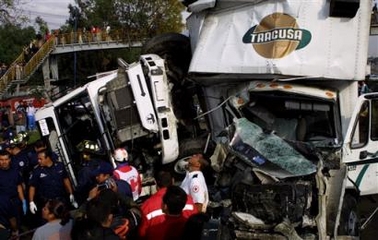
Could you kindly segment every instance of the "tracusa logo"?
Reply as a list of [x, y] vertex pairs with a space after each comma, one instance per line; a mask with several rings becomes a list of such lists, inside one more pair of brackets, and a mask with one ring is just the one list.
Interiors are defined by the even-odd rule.
[[263, 57], [268, 58], [282, 58], [294, 51], [302, 48], [308, 45], [311, 40], [311, 34], [308, 30], [300, 29], [296, 21], [296, 19], [289, 15], [282, 13], [274, 13], [263, 18], [259, 25], [254, 26], [247, 31], [243, 38], [243, 43], [251, 44], [257, 53]]

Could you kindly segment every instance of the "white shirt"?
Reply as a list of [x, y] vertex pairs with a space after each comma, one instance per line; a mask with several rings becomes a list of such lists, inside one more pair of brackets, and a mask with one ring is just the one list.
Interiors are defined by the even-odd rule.
[[27, 115], [29, 116], [33, 116], [34, 115], [36, 110], [35, 110], [34, 106], [28, 106], [26, 110], [27, 111]]
[[181, 184], [181, 188], [189, 195], [193, 198], [193, 202], [196, 203], [201, 203], [203, 206], [201, 211], [206, 212], [207, 205], [209, 201], [208, 191], [205, 179], [202, 172], [200, 171], [194, 171], [192, 172], [187, 172], [186, 175], [185, 179], [183, 180]]

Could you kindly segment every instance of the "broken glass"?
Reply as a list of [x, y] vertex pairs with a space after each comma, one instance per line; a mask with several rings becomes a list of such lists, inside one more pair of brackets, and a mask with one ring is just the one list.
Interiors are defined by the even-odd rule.
[[297, 151], [281, 138], [276, 135], [272, 132], [264, 132], [262, 128], [244, 118], [235, 119], [235, 133], [230, 144], [232, 152], [250, 165], [273, 176], [281, 179], [289, 177], [303, 176], [311, 174], [316, 171], [316, 166]]

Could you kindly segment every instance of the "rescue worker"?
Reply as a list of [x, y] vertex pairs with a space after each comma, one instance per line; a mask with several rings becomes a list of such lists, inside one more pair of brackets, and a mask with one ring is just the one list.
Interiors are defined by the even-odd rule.
[[99, 158], [95, 151], [96, 147], [90, 147], [97, 144], [91, 141], [86, 141], [87, 144], [84, 144], [82, 149], [81, 156], [80, 168], [79, 168], [77, 180], [78, 184], [77, 188], [75, 190], [79, 205], [83, 203], [87, 197], [90, 190], [96, 186], [96, 180], [93, 174], [94, 170], [98, 168], [100, 164], [103, 160]]
[[[46, 144], [42, 139], [38, 139], [38, 140], [34, 142], [32, 150], [28, 152], [28, 156], [30, 160], [30, 167], [33, 168], [37, 165], [38, 165], [38, 152], [43, 150], [47, 149], [47, 145]], [[54, 162], [59, 160], [59, 156], [54, 152], [52, 152], [52, 159]]]
[[[140, 226], [138, 230], [139, 231], [139, 235], [142, 239], [149, 235], [149, 230], [161, 224], [164, 220], [166, 216], [162, 209], [163, 199], [168, 187], [172, 186], [174, 182], [172, 175], [168, 172], [164, 171], [160, 171], [156, 176], [155, 179], [157, 187], [157, 192], [151, 196], [143, 203], [141, 208], [142, 212], [142, 221]], [[186, 203], [182, 211], [182, 217], [188, 218], [198, 212], [196, 208], [190, 195], [188, 195]]]
[[199, 212], [206, 212], [207, 205], [209, 200], [207, 185], [203, 174], [201, 170], [205, 168], [209, 164], [204, 158], [202, 154], [195, 154], [189, 159], [187, 167], [187, 171], [185, 179], [182, 181], [181, 186], [187, 194], [191, 196]]
[[67, 196], [66, 194], [67, 192], [69, 196], [69, 200], [73, 207], [77, 208], [77, 204], [74, 197], [72, 187], [63, 163], [59, 162], [54, 162], [52, 159], [52, 152], [46, 149], [38, 152], [38, 159], [39, 165], [33, 170], [29, 180], [29, 200], [30, 210], [32, 214], [34, 214], [43, 207], [47, 200], [52, 199], [59, 199], [65, 201]]
[[90, 196], [93, 192], [93, 191], [97, 192], [102, 190], [108, 188], [112, 189], [120, 194], [120, 196], [126, 199], [129, 198], [133, 198], [132, 189], [130, 185], [127, 181], [120, 179], [114, 179], [113, 177], [113, 173], [114, 169], [110, 163], [103, 161], [102, 161], [98, 167], [93, 171], [93, 176], [95, 176], [97, 183], [96, 190], [92, 189], [89, 194]]
[[16, 165], [22, 175], [24, 183], [27, 184], [29, 177], [30, 172], [32, 168], [30, 166], [30, 161], [26, 147], [28, 138], [28, 136], [23, 134], [24, 133], [20, 133], [10, 140], [6, 150], [10, 153], [12, 161], [12, 164]]
[[115, 179], [121, 179], [129, 183], [131, 187], [133, 196], [133, 200], [136, 201], [139, 197], [141, 193], [142, 189], [142, 184], [141, 177], [138, 171], [135, 167], [130, 165], [128, 161], [128, 155], [127, 151], [123, 148], [119, 148], [114, 151], [113, 157], [117, 164], [117, 166], [113, 174]]
[[12, 235], [14, 236], [18, 235], [18, 223], [20, 219], [20, 215], [19, 210], [22, 203], [23, 214], [26, 214], [27, 208], [27, 204], [24, 195], [22, 184], [22, 178], [18, 170], [15, 166], [11, 164], [11, 160], [10, 155], [7, 151], [1, 149], [0, 154], [0, 224], [4, 226], [7, 229], [12, 229]]
[[147, 240], [164, 240], [168, 239], [173, 240], [181, 240], [185, 225], [188, 220], [189, 219], [183, 216], [183, 210], [186, 204], [187, 200], [187, 195], [183, 189], [177, 186], [169, 186], [163, 196], [161, 209], [164, 214], [164, 218], [160, 218], [160, 223], [152, 226], [148, 229], [147, 234], [140, 239]]

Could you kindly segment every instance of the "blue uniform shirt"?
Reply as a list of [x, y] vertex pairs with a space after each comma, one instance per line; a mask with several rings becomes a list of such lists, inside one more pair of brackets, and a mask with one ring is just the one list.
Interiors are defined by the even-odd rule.
[[30, 164], [30, 160], [28, 156], [26, 151], [22, 150], [19, 153], [13, 156], [11, 156], [12, 164], [17, 167], [21, 174], [25, 183], [27, 183], [27, 181], [29, 177], [29, 172], [31, 171]]
[[[34, 150], [32, 150], [27, 153], [30, 163], [30, 165], [33, 169], [37, 164], [38, 166], [38, 153]], [[57, 162], [59, 158], [59, 156], [54, 152], [52, 152], [52, 158], [53, 162]]]
[[117, 183], [118, 193], [124, 198], [129, 198], [133, 199], [132, 189], [131, 188], [130, 184], [126, 181], [119, 179], [115, 179], [116, 185]]
[[60, 162], [56, 162], [50, 167], [43, 167], [39, 166], [34, 169], [30, 177], [29, 182], [30, 185], [36, 188], [36, 192], [39, 197], [46, 199], [65, 198], [66, 194], [63, 180], [68, 177], [68, 176], [63, 164]]
[[11, 165], [11, 167], [6, 170], [0, 169], [0, 224], [4, 225], [6, 228], [10, 228], [9, 218], [18, 217], [18, 209], [20, 202], [18, 195], [17, 186], [22, 184], [22, 177], [16, 166]]
[[18, 197], [17, 186], [22, 183], [22, 178], [20, 172], [15, 167], [11, 165], [11, 167], [7, 170], [0, 169], [0, 196], [12, 198]]

